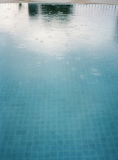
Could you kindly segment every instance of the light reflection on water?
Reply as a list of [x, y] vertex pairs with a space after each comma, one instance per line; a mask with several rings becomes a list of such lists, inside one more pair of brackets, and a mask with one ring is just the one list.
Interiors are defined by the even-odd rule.
[[78, 50], [80, 48], [84, 45], [87, 47], [91, 46], [92, 48], [108, 46], [108, 43], [112, 44], [117, 43], [117, 16], [118, 12], [116, 6], [99, 5], [84, 5], [72, 4], [68, 5], [54, 4], [44, 4], [31, 3], [27, 4], [0, 4], [1, 14], [0, 16], [1, 22], [0, 28], [1, 32], [8, 33], [11, 35], [16, 46], [22, 47], [38, 52], [39, 48], [44, 50], [47, 54], [50, 48], [52, 55], [56, 55], [55, 51], [60, 50], [66, 50], [70, 51], [74, 46], [74, 50]]

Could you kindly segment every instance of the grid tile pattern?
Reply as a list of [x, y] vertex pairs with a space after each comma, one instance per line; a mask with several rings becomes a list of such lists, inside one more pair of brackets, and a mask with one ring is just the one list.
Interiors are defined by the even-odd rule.
[[[74, 34], [75, 30], [77, 35], [81, 36], [78, 40], [74, 37], [77, 41], [73, 43], [73, 39], [68, 38], [68, 42], [63, 41], [59, 43], [66, 45], [55, 52], [55, 45], [49, 50], [43, 46], [47, 43], [41, 40], [39, 34], [37, 37], [42, 43], [38, 46], [43, 47], [37, 51], [34, 47], [31, 51], [13, 44], [20, 40], [10, 40], [13, 35], [2, 31], [0, 33], [0, 75], [0, 156], [0, 160], [118, 160], [118, 97], [117, 99], [118, 91], [118, 62], [117, 50], [118, 44], [114, 42], [113, 36], [111, 30], [111, 25], [115, 20], [117, 12], [117, 6], [89, 5], [71, 5], [73, 8], [73, 12], [68, 13], [71, 22], [74, 18], [74, 23], [69, 22], [68, 18], [65, 16], [65, 12], [57, 15], [57, 20], [59, 21], [59, 25], [57, 28], [57, 24], [54, 20], [55, 14], [51, 17], [45, 10], [46, 7], [50, 7], [50, 5], [44, 6], [42, 8], [42, 14], [44, 21], [48, 18], [52, 20], [54, 24], [51, 26], [54, 31], [59, 27], [63, 19], [69, 23], [65, 25], [70, 34]], [[80, 26], [78, 16], [82, 17], [88, 21], [83, 21], [83, 26], [93, 27], [93, 34], [95, 29], [97, 34], [98, 35], [93, 35], [93, 38], [106, 34], [106, 30], [110, 33], [111, 37], [106, 37], [106, 41], [98, 47], [93, 47], [91, 39], [83, 41], [84, 35], [79, 35], [78, 31]], [[97, 25], [100, 19], [102, 23], [102, 30], [99, 31], [100, 27], [96, 28], [93, 23], [94, 18]], [[104, 18], [109, 15], [109, 26], [107, 29]], [[2, 13], [10, 12], [5, 5], [2, 5]], [[41, 20], [37, 18], [38, 19], [30, 19], [32, 24]], [[17, 13], [16, 4], [9, 6], [15, 9], [16, 15]], [[62, 31], [66, 34], [65, 26], [61, 26]], [[45, 28], [45, 23], [41, 22], [41, 27]], [[91, 12], [92, 10], [91, 17], [85, 17]], [[24, 31], [28, 30], [24, 23]], [[58, 9], [62, 7], [63, 9], [63, 5], [59, 5]], [[98, 17], [102, 11], [103, 16]], [[23, 16], [28, 19], [28, 15]], [[40, 3], [37, 7], [41, 8]], [[21, 18], [17, 16], [17, 20]], [[77, 24], [76, 28], [72, 28]], [[18, 34], [18, 30], [14, 32]], [[50, 36], [50, 32], [46, 34]], [[71, 48], [67, 48], [70, 44]], [[92, 44], [87, 44], [88, 41]], [[56, 41], [58, 37], [56, 39], [51, 38]], [[21, 21], [18, 21], [19, 25]]]

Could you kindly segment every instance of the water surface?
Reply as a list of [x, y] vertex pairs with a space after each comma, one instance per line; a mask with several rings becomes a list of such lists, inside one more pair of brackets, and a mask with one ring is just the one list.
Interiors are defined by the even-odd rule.
[[25, 3], [23, 4], [0, 4], [0, 93], [0, 154], [1, 160], [118, 160], [118, 6], [103, 5], [55, 4]]

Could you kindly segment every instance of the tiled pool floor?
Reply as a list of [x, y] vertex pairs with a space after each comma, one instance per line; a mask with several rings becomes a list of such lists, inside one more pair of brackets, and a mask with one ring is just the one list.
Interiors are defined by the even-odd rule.
[[118, 160], [118, 6], [102, 5], [86, 5], [72, 4], [68, 5], [56, 4], [25, 4], [0, 4], [0, 93], [0, 160]]

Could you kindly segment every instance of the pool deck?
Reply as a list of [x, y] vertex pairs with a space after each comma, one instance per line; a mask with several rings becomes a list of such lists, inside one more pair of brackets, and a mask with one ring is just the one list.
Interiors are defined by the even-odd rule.
[[109, 0], [0, 0], [0, 3], [16, 3], [23, 2], [21, 3], [28, 2], [33, 2], [48, 3], [75, 3], [90, 4], [105, 4], [114, 5], [118, 5], [118, 0], [111, 0], [113, 1]]

